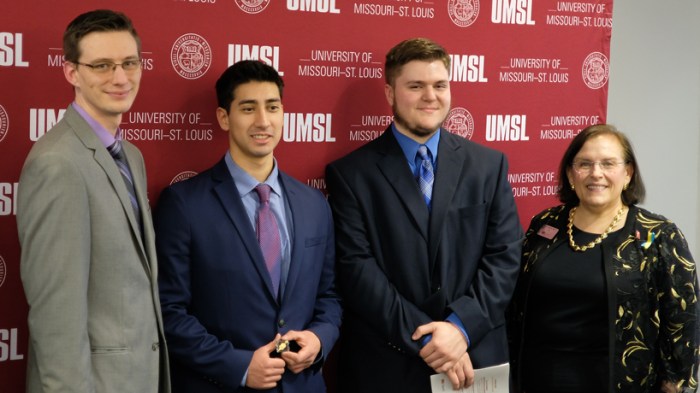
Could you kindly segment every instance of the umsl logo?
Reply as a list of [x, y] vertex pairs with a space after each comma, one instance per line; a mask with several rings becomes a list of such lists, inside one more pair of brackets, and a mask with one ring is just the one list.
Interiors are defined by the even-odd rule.
[[322, 13], [328, 13], [339, 14], [340, 10], [336, 8], [335, 0], [287, 0], [287, 9], [291, 11], [302, 11]]
[[228, 44], [228, 66], [230, 66], [237, 62], [244, 60], [258, 60], [273, 67], [278, 72], [280, 76], [284, 76], [284, 72], [279, 69], [280, 50], [278, 46], [251, 45], [243, 44]]
[[528, 141], [530, 137], [526, 135], [526, 115], [520, 115], [514, 114], [512, 115], [487, 115], [486, 137], [485, 137], [486, 141]]
[[31, 141], [36, 141], [55, 125], [59, 121], [61, 120], [65, 113], [66, 109], [38, 108], [30, 108], [30, 122], [29, 135]]
[[0, 66], [28, 67], [29, 63], [21, 58], [23, 57], [22, 33], [18, 33], [0, 32]]
[[533, 25], [536, 25], [532, 18], [532, 0], [493, 0], [492, 8], [491, 21], [498, 24]]
[[484, 83], [489, 81], [484, 75], [485, 63], [485, 56], [481, 55], [458, 55], [450, 54], [449, 56], [451, 60], [450, 80], [454, 82], [475, 82]]
[[6, 111], [2, 105], [0, 105], [0, 143], [5, 138], [9, 130], [9, 119], [8, 115]]
[[332, 135], [332, 115], [328, 113], [284, 113], [283, 141], [288, 142], [334, 142], [337, 140]]
[[6, 271], [7, 273], [6, 265], [1, 255], [0, 256], [0, 288], [3, 285], [6, 277]]
[[0, 216], [5, 216], [16, 215], [16, 202], [15, 197], [17, 193], [18, 187], [18, 183], [17, 182], [13, 183], [0, 183]]
[[184, 171], [179, 173], [171, 180], [170, 185], [174, 184], [181, 181], [185, 180], [194, 176], [197, 175], [197, 172], [191, 171]]
[[237, 6], [243, 11], [249, 14], [256, 14], [261, 12], [265, 10], [265, 9], [269, 4], [271, 0], [235, 0]]
[[11, 329], [0, 329], [0, 362], [20, 360], [24, 359], [24, 355], [19, 353], [18, 352], [18, 329], [13, 328]]
[[458, 135], [466, 139], [472, 139], [474, 128], [474, 121], [472, 115], [466, 108], [456, 107], [451, 109], [442, 126], [451, 133]]
[[457, 27], [467, 27], [474, 23], [478, 16], [480, 8], [480, 0], [449, 0], [447, 5], [448, 7], [448, 13], [451, 20]]
[[599, 52], [593, 52], [587, 56], [582, 65], [582, 76], [585, 84], [591, 89], [598, 89], [602, 87], [607, 83], [609, 76], [609, 62], [606, 56]]
[[212, 62], [212, 51], [208, 42], [200, 35], [193, 33], [188, 33], [181, 36], [176, 40], [171, 49], [171, 63], [175, 71], [182, 77], [190, 80], [199, 78], [207, 72]]

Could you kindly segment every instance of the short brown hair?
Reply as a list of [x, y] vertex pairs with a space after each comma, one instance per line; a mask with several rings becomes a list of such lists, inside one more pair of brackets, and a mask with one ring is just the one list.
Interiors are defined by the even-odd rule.
[[645, 195], [645, 189], [640, 172], [632, 146], [625, 134], [618, 130], [615, 126], [606, 124], [599, 124], [590, 126], [581, 131], [571, 142], [564, 155], [560, 163], [559, 170], [558, 198], [563, 204], [578, 205], [580, 201], [574, 190], [573, 191], [568, 183], [567, 170], [572, 167], [574, 158], [588, 140], [601, 135], [611, 135], [617, 138], [623, 150], [624, 160], [626, 164], [631, 165], [633, 172], [630, 182], [627, 188], [622, 191], [621, 198], [623, 203], [627, 206], [643, 202]]
[[71, 62], [78, 62], [81, 55], [79, 45], [82, 38], [93, 32], [128, 31], [136, 40], [139, 57], [141, 52], [141, 41], [130, 19], [123, 13], [110, 10], [101, 9], [84, 13], [78, 16], [69, 23], [63, 36], [63, 47], [65, 60]]
[[443, 47], [431, 40], [426, 38], [413, 38], [401, 42], [395, 46], [386, 54], [385, 69], [385, 77], [388, 84], [392, 85], [397, 76], [400, 74], [402, 66], [414, 60], [427, 61], [441, 60], [449, 72], [451, 61], [449, 55]]

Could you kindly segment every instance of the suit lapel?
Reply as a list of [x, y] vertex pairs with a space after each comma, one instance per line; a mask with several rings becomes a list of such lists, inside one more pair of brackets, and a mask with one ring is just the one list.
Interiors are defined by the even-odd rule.
[[429, 212], [417, 183], [411, 173], [404, 154], [389, 127], [380, 137], [380, 142], [378, 148], [383, 157], [378, 160], [377, 164], [378, 168], [391, 186], [395, 190], [397, 198], [402, 202], [424, 239], [428, 242], [428, 232]]
[[[142, 235], [138, 238], [142, 241], [143, 247], [148, 257], [149, 264], [152, 270], [157, 270], [157, 263], [155, 245], [155, 234], [153, 228], [152, 218], [150, 206], [148, 198], [147, 183], [145, 176], [140, 170], [132, 171], [134, 177], [136, 196], [140, 206], [142, 226]], [[129, 165], [134, 168], [133, 164], [129, 160]], [[135, 222], [131, 225], [137, 225], [139, 223]], [[138, 174], [134, 173], [133, 172], [138, 172]]]
[[[140, 229], [133, 210], [124, 181], [112, 157], [87, 123], [70, 105], [66, 112], [65, 117], [78, 137], [85, 146], [87, 148], [93, 151], [93, 157], [99, 166], [102, 168], [114, 189], [120, 202], [122, 210], [127, 217], [129, 222], [133, 238], [143, 257], [144, 268], [150, 274], [150, 268], [147, 255], [144, 247]], [[140, 204], [144, 198], [138, 195], [146, 191], [137, 189], [137, 196]]]
[[[152, 270], [157, 270], [155, 243], [155, 234], [153, 230], [152, 216], [148, 197], [147, 180], [143, 161], [138, 160], [134, 161], [134, 158], [138, 153], [133, 145], [127, 141], [124, 141], [123, 146], [126, 156], [126, 158], [132, 173], [136, 195], [140, 208], [142, 227], [140, 228], [137, 220], [134, 220], [133, 209], [129, 200], [127, 201], [129, 209], [126, 210], [129, 214], [132, 230], [136, 234], [141, 232], [141, 236], [137, 236], [145, 251], [149, 265]], [[123, 206], [125, 200], [121, 199]], [[108, 158], [113, 159], [110, 154]], [[121, 179], [121, 172], [119, 176]]]
[[432, 212], [430, 224], [430, 238], [429, 251], [431, 271], [433, 271], [437, 257], [439, 246], [443, 232], [443, 225], [452, 200], [456, 191], [464, 166], [464, 156], [458, 153], [460, 147], [454, 140], [452, 135], [441, 130], [440, 142], [438, 150], [438, 167], [433, 188], [433, 193]]
[[303, 242], [306, 236], [304, 236], [306, 232], [304, 218], [309, 216], [305, 213], [306, 207], [297, 192], [297, 184], [289, 179], [285, 173], [280, 172], [280, 178], [285, 195], [284, 198], [289, 206], [291, 214], [291, 221], [293, 228], [290, 232], [291, 256], [286, 281], [283, 273], [282, 278], [284, 282], [279, 287], [284, 289], [282, 293], [282, 299], [287, 299], [293, 291], [295, 285], [304, 262], [302, 255], [305, 246]]
[[214, 184], [213, 188], [223, 208], [240, 238], [257, 272], [263, 279], [266, 284], [269, 294], [275, 299], [274, 291], [270, 277], [254, 230], [249, 223], [249, 219], [244, 207], [239, 193], [227, 167], [224, 158], [219, 163], [212, 168], [212, 179]]

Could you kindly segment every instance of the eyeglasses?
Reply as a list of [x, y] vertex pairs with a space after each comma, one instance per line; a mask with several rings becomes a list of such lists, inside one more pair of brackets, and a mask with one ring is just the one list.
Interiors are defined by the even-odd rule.
[[576, 161], [572, 163], [573, 169], [578, 173], [592, 173], [597, 164], [603, 172], [611, 172], [617, 169], [621, 165], [627, 164], [628, 163], [623, 161], [607, 160], [597, 162], [584, 160]]
[[133, 73], [141, 68], [142, 61], [139, 59], [134, 59], [132, 60], [126, 60], [121, 63], [115, 63], [107, 61], [90, 64], [77, 62], [71, 62], [77, 65], [81, 65], [89, 68], [97, 74], [106, 75], [115, 72], [117, 67], [120, 66], [125, 73]]

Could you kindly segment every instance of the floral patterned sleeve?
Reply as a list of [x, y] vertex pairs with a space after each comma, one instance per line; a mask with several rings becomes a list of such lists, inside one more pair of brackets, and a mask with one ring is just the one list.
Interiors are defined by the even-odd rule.
[[698, 318], [699, 310], [696, 266], [685, 238], [675, 224], [668, 222], [665, 228], [659, 228], [657, 243], [660, 272], [659, 281], [659, 315], [653, 316], [653, 322], [659, 324], [660, 369], [658, 370], [660, 379], [675, 384], [678, 392], [695, 392], [697, 388], [699, 329]]

